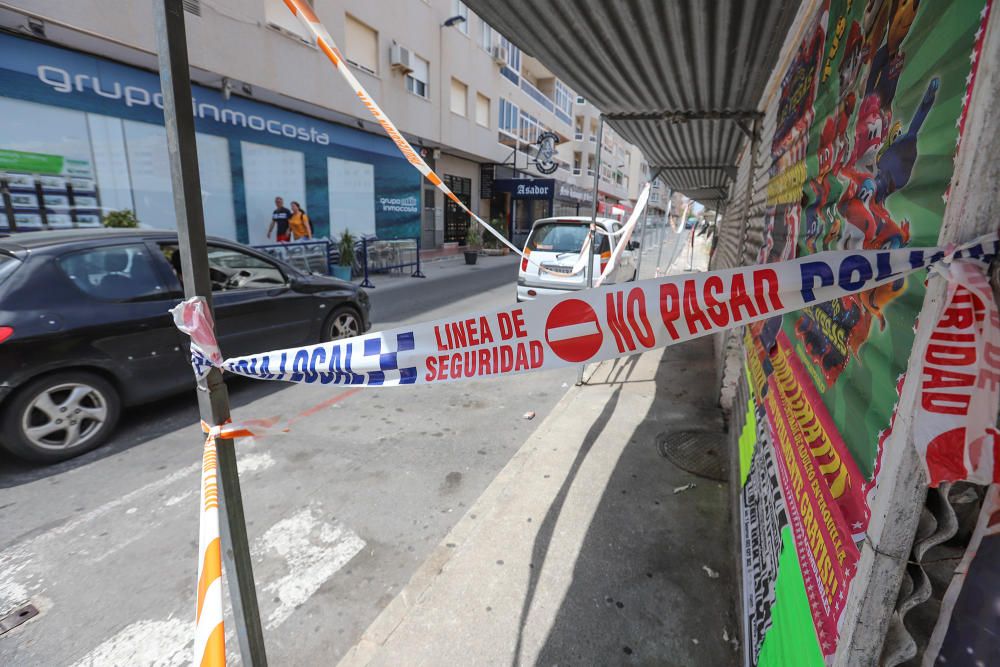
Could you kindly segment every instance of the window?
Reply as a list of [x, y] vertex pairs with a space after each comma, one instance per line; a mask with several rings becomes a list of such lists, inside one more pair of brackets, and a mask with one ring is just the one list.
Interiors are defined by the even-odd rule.
[[500, 99], [499, 120], [498, 125], [501, 132], [508, 134], [512, 136], [516, 136], [518, 131], [518, 126], [519, 110], [518, 106], [505, 99]]
[[[210, 278], [213, 291], [226, 291], [244, 289], [265, 289], [286, 284], [286, 278], [277, 265], [253, 255], [228, 247], [210, 244], [207, 246]], [[165, 245], [160, 248], [181, 279], [179, 264], [179, 253], [176, 245]]]
[[572, 97], [570, 91], [567, 86], [557, 79], [555, 87], [555, 102], [556, 108], [561, 110], [569, 116], [572, 112]]
[[73, 253], [59, 258], [58, 263], [62, 271], [77, 287], [90, 296], [107, 301], [131, 301], [156, 298], [166, 294], [166, 290], [159, 277], [144, 244], [134, 244], [99, 248]]
[[[265, 0], [265, 19], [268, 25], [284, 34], [300, 39], [308, 43], [313, 43], [313, 39], [310, 33], [296, 16], [292, 14], [282, 0]], [[205, 3], [212, 7], [214, 3]]]
[[304, 156], [302, 152], [273, 147], [245, 141], [240, 141], [245, 195], [244, 199], [250, 244], [263, 244], [274, 243], [266, 235], [274, 208], [274, 198], [281, 195], [284, 199], [285, 205], [289, 206], [291, 201], [306, 202], [306, 182]]
[[451, 16], [461, 16], [465, 18], [465, 20], [454, 25], [455, 28], [464, 34], [468, 35], [469, 13], [467, 6], [462, 2], [458, 0], [453, 0], [452, 5], [452, 12]]
[[429, 96], [428, 89], [429, 69], [429, 65], [428, 61], [414, 54], [411, 61], [412, 71], [406, 75], [406, 87], [408, 91], [414, 94], [425, 98]]
[[500, 40], [501, 45], [506, 46], [508, 54], [508, 65], [513, 71], [518, 73], [520, 72], [521, 58], [521, 54], [520, 49], [503, 36]]
[[585, 98], [581, 96], [577, 96], [576, 99], [576, 104], [580, 104], [581, 105], [586, 104], [586, 102]]
[[480, 43], [481, 48], [482, 48], [488, 52], [492, 52], [492, 47], [496, 41], [496, 33], [488, 23], [485, 20], [481, 22]]
[[520, 116], [519, 135], [521, 140], [528, 143], [534, 143], [537, 141], [540, 129], [539, 122], [536, 118], [527, 112], [521, 111]]
[[346, 50], [344, 55], [347, 62], [371, 74], [378, 74], [378, 40], [376, 31], [348, 14], [345, 18], [345, 44]]
[[467, 103], [468, 93], [468, 89], [467, 85], [452, 77], [451, 82], [451, 87], [450, 108], [451, 112], [464, 117], [468, 115]]
[[489, 127], [490, 109], [490, 99], [480, 93], [477, 93], [476, 100], [476, 123], [485, 127]]

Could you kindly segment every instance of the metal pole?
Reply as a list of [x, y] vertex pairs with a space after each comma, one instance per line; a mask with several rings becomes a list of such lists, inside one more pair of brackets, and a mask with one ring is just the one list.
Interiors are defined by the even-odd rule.
[[370, 281], [369, 277], [368, 256], [368, 252], [367, 248], [369, 239], [363, 236], [362, 235], [363, 249], [363, 257], [364, 279], [360, 287], [369, 288], [375, 288], [374, 284]]
[[[639, 234], [640, 246], [636, 269], [636, 279], [641, 279], [640, 273], [643, 253], [645, 248], [644, 237], [649, 207], [647, 206], [643, 212], [643, 216], [640, 225], [640, 230]], [[651, 188], [653, 183], [655, 183], [662, 171], [662, 169], [657, 169], [649, 180], [650, 186]]]
[[419, 235], [416, 239], [416, 271], [410, 275], [411, 277], [426, 278], [426, 276], [421, 272], [420, 263], [421, 241]]
[[[185, 297], [203, 296], [211, 307], [211, 288], [202, 205], [182, 0], [153, 0], [154, 18], [167, 142]], [[221, 511], [220, 518], [223, 552], [234, 616], [234, 624], [244, 664], [260, 667], [267, 664], [264, 642], [256, 596], [233, 440], [220, 438], [217, 443]], [[197, 392], [201, 419], [212, 425], [224, 424], [230, 417], [228, 393], [220, 370], [213, 368], [207, 377], [206, 386]]]
[[672, 205], [672, 199], [673, 193], [672, 189], [668, 189], [668, 200], [664, 222], [663, 229], [658, 238], [659, 238], [655, 273], [658, 274], [662, 257], [662, 251], [665, 240], [666, 230], [667, 225], [669, 225], [669, 218]]
[[[595, 150], [596, 154], [593, 185], [593, 198], [589, 231], [589, 259], [585, 269], [586, 283], [587, 289], [591, 289], [593, 285], [593, 266], [595, 254], [595, 244], [597, 239], [596, 228], [596, 221], [599, 191], [599, 177], [601, 164], [604, 118], [602, 113], [599, 118], [598, 130]], [[585, 365], [580, 365], [578, 372], [577, 385], [582, 385], [584, 381], [584, 373]]]

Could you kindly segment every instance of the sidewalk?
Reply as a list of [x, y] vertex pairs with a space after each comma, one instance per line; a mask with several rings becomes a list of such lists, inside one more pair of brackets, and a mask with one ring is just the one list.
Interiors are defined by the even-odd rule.
[[[421, 260], [421, 272], [427, 277], [423, 279], [411, 277], [415, 267], [408, 267], [402, 270], [385, 273], [370, 273], [369, 280], [374, 284], [377, 291], [386, 291], [416, 284], [425, 285], [431, 281], [453, 279], [464, 274], [491, 270], [500, 267], [517, 265], [518, 257], [514, 255], [500, 256], [479, 256], [475, 265], [466, 265], [463, 254], [435, 258], [427, 261]], [[358, 284], [362, 283], [363, 277], [354, 277], [351, 282]]]
[[[710, 378], [715, 377], [711, 340], [707, 338], [588, 368], [587, 385], [572, 388], [344, 658], [340, 665], [610, 665], [614, 664], [729, 665], [737, 661], [733, 645], [724, 638], [735, 638], [733, 551], [726, 485], [682, 470], [659, 453], [658, 436], [682, 430], [709, 431], [722, 439], [722, 419]], [[703, 248], [697, 243], [696, 267]]]

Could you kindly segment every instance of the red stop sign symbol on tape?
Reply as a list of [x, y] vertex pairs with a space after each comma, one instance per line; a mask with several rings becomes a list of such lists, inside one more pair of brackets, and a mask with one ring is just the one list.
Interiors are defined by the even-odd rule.
[[554, 353], [563, 360], [574, 363], [587, 361], [599, 351], [603, 341], [603, 335], [596, 312], [587, 302], [577, 299], [568, 299], [557, 304], [550, 312], [546, 320], [545, 335], [546, 341]]

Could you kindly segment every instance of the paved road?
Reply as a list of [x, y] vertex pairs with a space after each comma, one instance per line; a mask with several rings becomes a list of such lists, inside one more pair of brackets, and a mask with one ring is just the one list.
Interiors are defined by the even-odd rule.
[[[241, 442], [237, 450], [270, 664], [332, 664], [349, 648], [516, 451], [538, 422], [521, 417], [529, 410], [544, 418], [576, 376], [572, 369], [495, 380], [428, 387], [347, 390], [247, 381], [231, 383], [235, 417], [298, 413], [321, 404], [322, 409], [296, 422], [289, 434]], [[37, 469], [0, 457], [0, 616], [13, 604], [30, 599], [42, 615], [0, 637], [0, 665], [182, 665], [190, 662], [197, 549], [198, 492], [201, 436], [192, 397], [182, 396], [131, 412], [114, 441], [102, 449], [57, 466]], [[515, 261], [489, 258], [475, 268], [435, 263], [426, 268], [429, 280], [377, 280], [373, 298], [376, 327], [510, 304], [514, 293]], [[238, 649], [233, 636], [226, 641], [231, 655]]]

